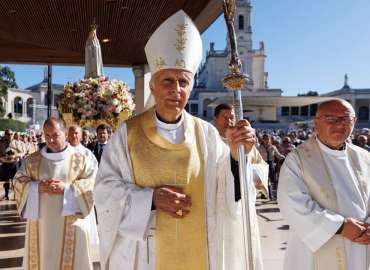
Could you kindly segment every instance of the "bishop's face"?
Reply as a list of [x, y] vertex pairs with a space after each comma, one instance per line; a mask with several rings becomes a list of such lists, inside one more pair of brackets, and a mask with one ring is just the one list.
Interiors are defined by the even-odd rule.
[[151, 92], [154, 97], [156, 103], [155, 107], [158, 114], [165, 120], [169, 122], [174, 121], [179, 118], [188, 100], [192, 87], [193, 77], [192, 73], [187, 71], [174, 69], [165, 69], [161, 70], [154, 74], [150, 84]]

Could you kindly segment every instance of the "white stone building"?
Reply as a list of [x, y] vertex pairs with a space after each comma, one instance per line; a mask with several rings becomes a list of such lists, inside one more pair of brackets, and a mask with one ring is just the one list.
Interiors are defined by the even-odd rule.
[[[251, 81], [247, 86], [242, 93], [243, 99], [244, 117], [248, 118], [255, 126], [264, 127], [287, 127], [291, 122], [308, 121], [312, 120], [316, 112], [317, 107], [317, 103], [324, 101], [331, 97], [342, 98], [349, 101], [353, 106], [358, 117], [357, 127], [370, 127], [370, 89], [353, 89], [348, 86], [348, 77], [346, 74], [344, 85], [341, 89], [328, 92], [317, 97], [292, 97], [282, 96], [282, 90], [277, 88], [273, 89], [268, 87], [268, 74], [265, 69], [265, 47], [263, 42], [259, 42], [259, 49], [253, 49], [252, 42], [251, 11], [251, 0], [236, 0], [237, 9], [234, 19], [234, 24], [238, 46], [238, 53], [243, 66], [243, 72], [250, 76]], [[211, 43], [206, 55], [205, 61], [200, 68], [196, 77], [196, 81], [187, 106], [187, 110], [194, 115], [209, 120], [213, 119], [214, 109], [218, 104], [226, 102], [232, 103], [231, 93], [222, 85], [222, 80], [228, 72], [228, 67], [230, 56], [230, 48], [228, 43], [225, 49], [219, 51], [214, 49], [214, 43]]]
[[[250, 0], [236, 0], [236, 7], [237, 5], [234, 21], [235, 31], [237, 40], [239, 57], [242, 63], [243, 72], [249, 75], [251, 80], [242, 94], [248, 96], [281, 96], [281, 89], [269, 89], [267, 81], [268, 74], [265, 70], [265, 52], [264, 43], [261, 41], [258, 49], [253, 49], [252, 43], [251, 8]], [[214, 49], [214, 43], [211, 43], [206, 55], [206, 59], [204, 63], [200, 68], [196, 77], [196, 83], [189, 100], [188, 107], [188, 111], [197, 116], [210, 120], [213, 116], [213, 109], [207, 106], [218, 98], [222, 97], [229, 94], [226, 88], [222, 85], [222, 80], [228, 72], [228, 67], [230, 56], [230, 47], [228, 43], [224, 50], [219, 51]], [[277, 108], [269, 106], [248, 106], [245, 110], [248, 114], [248, 118], [255, 121], [272, 120], [276, 120], [277, 114]]]
[[[10, 88], [8, 89], [6, 99], [1, 100], [5, 106], [5, 116], [11, 113], [14, 119], [19, 120], [25, 122], [29, 125], [41, 125], [47, 117], [47, 92], [48, 86], [47, 73], [45, 70], [45, 75], [43, 81], [39, 83], [24, 89]], [[52, 96], [51, 100], [52, 110], [52, 115], [58, 116], [58, 112], [56, 106], [58, 100], [58, 96], [62, 93], [63, 89], [63, 85], [59, 84], [52, 84]]]
[[348, 83], [348, 78], [347, 74], [345, 75], [344, 84], [341, 89], [329, 92], [321, 95], [327, 97], [336, 97], [344, 99], [351, 103], [356, 113], [358, 121], [357, 124], [360, 127], [370, 127], [370, 88], [357, 88], [355, 89], [350, 87]]

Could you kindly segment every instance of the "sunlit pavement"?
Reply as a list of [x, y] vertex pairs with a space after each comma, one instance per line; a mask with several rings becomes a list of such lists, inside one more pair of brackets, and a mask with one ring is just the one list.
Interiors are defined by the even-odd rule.
[[288, 234], [289, 227], [282, 217], [277, 204], [275, 201], [257, 200], [257, 212], [258, 216], [261, 240], [261, 245], [263, 257], [264, 270], [272, 269], [277, 270], [283, 270], [283, 265], [284, 257], [287, 244]]
[[26, 226], [26, 222], [18, 217], [14, 201], [0, 201], [0, 269], [20, 269], [22, 262], [23, 255], [24, 249], [24, 245]]
[[[288, 226], [283, 220], [276, 203], [265, 200], [257, 200], [257, 208], [260, 230], [262, 249], [264, 264], [264, 269], [282, 270], [288, 230]], [[11, 270], [16, 269], [21, 269], [25, 238], [26, 222], [18, 217], [14, 201], [0, 201], [0, 269], [7, 269]], [[98, 265], [94, 263], [94, 270], [100, 269]]]

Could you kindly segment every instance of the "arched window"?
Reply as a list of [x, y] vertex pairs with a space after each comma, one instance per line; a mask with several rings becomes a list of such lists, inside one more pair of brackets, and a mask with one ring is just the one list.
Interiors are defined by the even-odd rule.
[[27, 117], [28, 117], [32, 118], [33, 116], [33, 98], [28, 98], [27, 101], [26, 106], [27, 104]]
[[358, 113], [358, 117], [359, 121], [369, 121], [369, 108], [366, 106], [361, 106], [359, 109]]
[[240, 30], [244, 30], [244, 17], [243, 15], [239, 15], [238, 20], [238, 27], [239, 25], [238, 29]]
[[19, 117], [22, 116], [23, 112], [23, 101], [21, 97], [16, 97], [14, 100], [14, 112], [15, 116]]

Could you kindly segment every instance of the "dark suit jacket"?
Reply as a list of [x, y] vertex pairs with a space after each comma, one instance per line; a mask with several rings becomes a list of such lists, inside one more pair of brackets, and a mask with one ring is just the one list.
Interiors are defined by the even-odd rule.
[[100, 164], [101, 156], [101, 154], [99, 154], [99, 143], [100, 142], [96, 141], [91, 143], [86, 147], [91, 150], [95, 156], [98, 162], [98, 164]]

